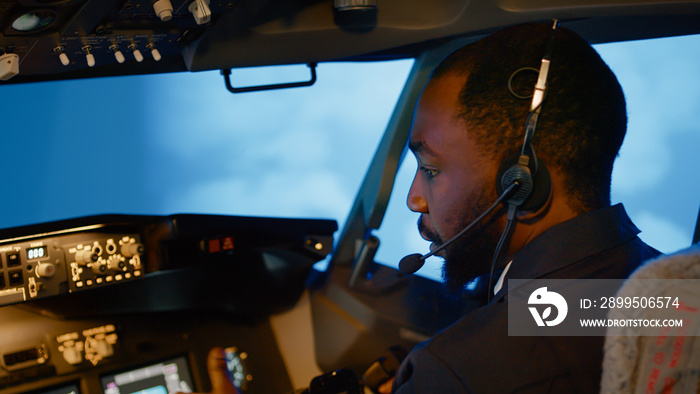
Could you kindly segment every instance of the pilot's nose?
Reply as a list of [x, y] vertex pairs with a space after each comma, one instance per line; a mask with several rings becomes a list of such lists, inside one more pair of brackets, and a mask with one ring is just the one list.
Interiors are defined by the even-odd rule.
[[423, 196], [422, 188], [417, 181], [417, 173], [410, 187], [407, 199], [407, 205], [410, 210], [415, 212], [422, 213], [428, 213], [428, 207], [427, 202]]

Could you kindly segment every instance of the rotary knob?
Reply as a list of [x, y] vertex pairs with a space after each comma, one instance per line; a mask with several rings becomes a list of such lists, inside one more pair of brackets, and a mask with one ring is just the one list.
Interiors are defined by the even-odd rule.
[[138, 243], [128, 243], [121, 245], [121, 254], [126, 257], [128, 258], [143, 254], [144, 252], [144, 248], [142, 244]]
[[86, 264], [95, 262], [99, 259], [99, 255], [90, 249], [82, 249], [75, 252], [75, 259], [78, 264], [82, 265], [86, 265]]
[[50, 263], [42, 263], [37, 266], [36, 271], [38, 276], [44, 278], [50, 278], [54, 276], [56, 272], [56, 269], [54, 264]]
[[73, 346], [68, 346], [63, 350], [62, 354], [66, 362], [67, 362], [71, 365], [76, 365], [80, 364], [83, 360], [82, 352]]
[[126, 265], [125, 260], [123, 256], [115, 255], [111, 255], [107, 260], [107, 268], [113, 271], [123, 271], [126, 269]]
[[92, 263], [92, 272], [98, 275], [102, 275], [106, 274], [108, 270], [108, 266], [106, 262], [104, 260], [100, 260]]

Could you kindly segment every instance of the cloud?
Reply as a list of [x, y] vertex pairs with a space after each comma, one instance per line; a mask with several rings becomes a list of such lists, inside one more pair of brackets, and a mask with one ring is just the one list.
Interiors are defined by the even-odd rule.
[[207, 212], [251, 216], [306, 217], [337, 219], [346, 216], [351, 202], [338, 179], [333, 173], [325, 170], [318, 170], [300, 174], [290, 174], [286, 172], [280, 172], [258, 177], [237, 177], [217, 180], [197, 185], [181, 195], [174, 195], [165, 202], [165, 208], [171, 212], [188, 212], [194, 207], [205, 207]]

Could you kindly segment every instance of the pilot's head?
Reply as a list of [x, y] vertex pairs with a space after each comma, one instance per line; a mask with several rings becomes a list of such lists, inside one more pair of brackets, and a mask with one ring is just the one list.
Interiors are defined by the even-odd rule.
[[[408, 196], [409, 209], [421, 213], [419, 228], [423, 237], [439, 245], [460, 231], [496, 200], [499, 168], [505, 159], [521, 151], [532, 94], [550, 34], [551, 23], [513, 26], [468, 45], [453, 53], [438, 66], [418, 102], [409, 144], [417, 159], [418, 169]], [[624, 96], [615, 76], [590, 45], [573, 32], [559, 27], [554, 38], [546, 93], [532, 145], [537, 161], [546, 165], [551, 178], [551, 188], [545, 188], [542, 203], [519, 210], [518, 218], [499, 265], [503, 265], [507, 257], [549, 227], [589, 210], [609, 205], [612, 166], [625, 134], [627, 121]], [[440, 253], [446, 259], [443, 274], [450, 289], [458, 289], [472, 278], [487, 273], [505, 222], [506, 207], [502, 206], [488, 216], [464, 236]]]

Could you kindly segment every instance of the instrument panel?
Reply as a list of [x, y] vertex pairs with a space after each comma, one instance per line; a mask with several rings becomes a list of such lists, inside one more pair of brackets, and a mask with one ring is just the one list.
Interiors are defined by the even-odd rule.
[[[115, 394], [135, 391], [153, 393], [209, 391], [205, 361], [210, 347], [226, 346], [231, 378], [240, 388], [252, 393], [290, 392], [292, 388], [269, 321], [269, 315], [293, 307], [301, 295], [312, 266], [330, 252], [337, 223], [330, 220], [265, 218], [186, 214], [167, 216], [101, 215], [0, 230], [0, 373], [0, 393], [104, 393]], [[272, 379], [255, 379], [256, 376], [276, 376]]]

